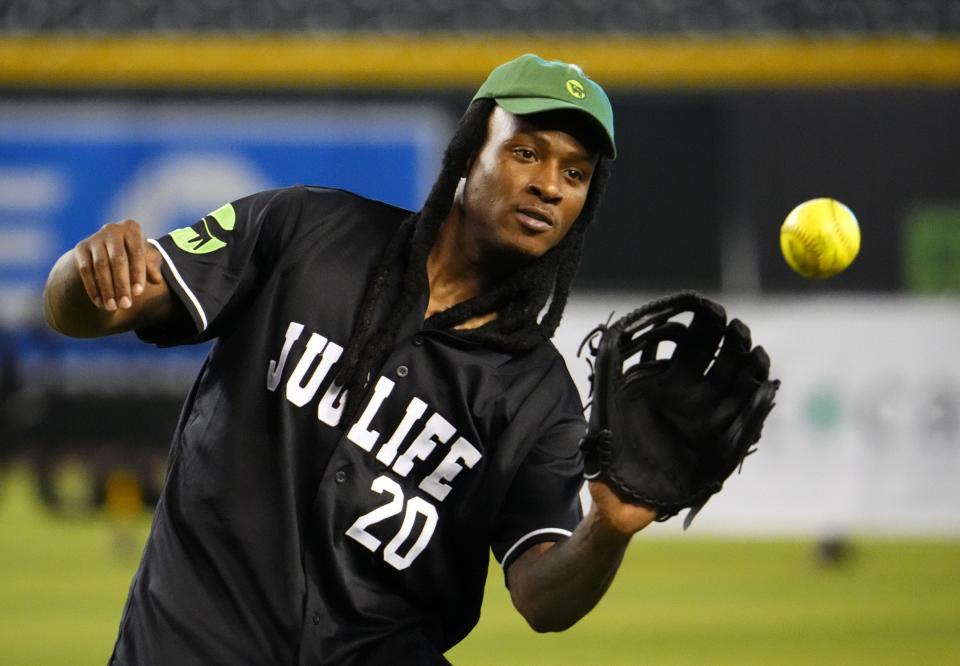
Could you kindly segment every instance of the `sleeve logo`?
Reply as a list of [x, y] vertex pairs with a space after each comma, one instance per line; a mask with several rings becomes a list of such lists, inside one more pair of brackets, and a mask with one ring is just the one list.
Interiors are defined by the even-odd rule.
[[224, 248], [227, 244], [223, 237], [234, 229], [236, 218], [235, 211], [232, 205], [228, 203], [207, 215], [196, 223], [188, 227], [176, 229], [169, 234], [175, 245], [182, 250], [191, 254], [207, 254]]

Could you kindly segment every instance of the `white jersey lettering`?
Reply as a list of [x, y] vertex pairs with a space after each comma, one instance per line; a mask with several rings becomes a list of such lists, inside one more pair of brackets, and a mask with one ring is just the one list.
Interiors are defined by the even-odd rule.
[[438, 443], [446, 443], [456, 432], [456, 428], [438, 413], [434, 413], [428, 420], [421, 431], [400, 456], [393, 465], [393, 470], [400, 475], [405, 477], [411, 470], [415, 459], [423, 460], [431, 453]]
[[463, 467], [458, 461], [462, 461], [470, 469], [483, 457], [479, 450], [463, 437], [459, 437], [449, 450], [447, 454], [433, 472], [421, 481], [418, 487], [438, 500], [443, 501], [453, 488], [444, 481], [450, 481], [462, 471]]
[[[338, 425], [345, 405], [347, 391], [343, 391], [343, 387], [334, 380], [328, 388], [319, 402], [317, 410], [317, 416], [320, 421], [332, 426]], [[332, 356], [332, 362], [337, 362], [344, 349], [335, 343], [330, 342], [324, 356]]]
[[404, 498], [401, 486], [395, 481], [385, 476], [380, 476], [373, 480], [371, 489], [378, 494], [387, 493], [393, 497], [389, 502], [359, 517], [346, 531], [346, 535], [354, 539], [371, 551], [375, 551], [379, 548], [381, 541], [369, 533], [366, 528], [383, 520], [399, 513], [403, 510]]
[[[383, 557], [387, 563], [399, 570], [407, 569], [417, 557], [427, 546], [435, 530], [438, 520], [438, 513], [436, 507], [419, 497], [412, 497], [407, 502], [405, 515], [400, 529], [391, 541], [385, 546]], [[402, 544], [406, 542], [412, 531], [418, 514], [424, 517], [425, 521], [417, 538], [405, 555], [400, 555], [399, 550]]]
[[[312, 400], [333, 364], [337, 359], [323, 352], [328, 343], [327, 338], [317, 333], [312, 333], [305, 350], [286, 384], [286, 399], [300, 408]], [[319, 357], [319, 362], [309, 380], [304, 384], [304, 378]]]
[[[452, 443], [438, 464], [417, 486], [425, 495], [442, 502], [453, 489], [452, 481], [466, 468], [474, 468], [483, 456], [479, 449], [463, 437], [457, 437], [457, 428], [438, 412], [433, 412], [415, 435], [411, 436], [414, 427], [427, 414], [428, 404], [418, 397], [411, 397], [403, 416], [386, 441], [376, 452], [376, 460], [391, 468], [391, 472], [401, 477], [408, 477], [418, 461], [426, 461], [440, 444]], [[321, 334], [312, 332], [286, 383], [285, 398], [300, 408], [316, 398], [319, 389], [343, 354], [344, 348]], [[431, 510], [416, 504], [406, 518], [400, 532], [385, 551], [385, 559], [398, 568], [408, 565], [429, 540], [436, 519], [431, 517]], [[380, 376], [374, 385], [372, 394], [360, 415], [347, 431], [347, 438], [364, 451], [373, 452], [383, 434], [371, 426], [397, 387], [393, 380]], [[267, 369], [267, 389], [273, 391], [278, 387], [294, 346], [305, 330], [304, 325], [292, 320], [288, 325], [278, 361], [270, 360]], [[347, 394], [337, 381], [332, 381], [317, 402], [317, 420], [331, 426], [337, 426], [341, 421]], [[414, 542], [406, 556], [398, 554], [413, 530], [411, 521], [416, 512], [427, 521], [424, 531]], [[363, 528], [368, 524], [360, 521], [349, 535], [372, 549], [376, 547]], [[388, 481], [381, 481], [375, 491], [380, 492], [393, 490]], [[401, 448], [409, 439], [409, 443], [401, 453]], [[380, 521], [380, 512], [373, 516]]]
[[416, 421], [422, 417], [426, 410], [427, 406], [425, 402], [418, 398], [413, 397], [407, 406], [405, 415], [389, 439], [381, 448], [376, 455], [376, 459], [386, 465], [392, 464], [397, 454], [400, 445], [410, 431]]
[[274, 392], [278, 385], [290, 351], [293, 345], [299, 338], [304, 329], [304, 325], [297, 322], [291, 321], [286, 331], [283, 347], [278, 361], [271, 360], [269, 361], [267, 377], [267, 389]]
[[377, 431], [369, 429], [372, 420], [385, 400], [393, 390], [395, 383], [386, 377], [380, 377], [374, 388], [374, 392], [359, 419], [353, 424], [348, 433], [348, 439], [366, 451], [370, 452], [381, 434]]

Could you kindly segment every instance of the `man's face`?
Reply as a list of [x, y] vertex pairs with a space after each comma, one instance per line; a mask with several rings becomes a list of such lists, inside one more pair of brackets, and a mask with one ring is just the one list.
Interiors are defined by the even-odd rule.
[[561, 241], [582, 211], [598, 157], [577, 138], [561, 128], [556, 115], [516, 116], [496, 105], [489, 119], [487, 139], [469, 169], [462, 201], [466, 227], [481, 254], [494, 257], [502, 256], [529, 261], [542, 255]]

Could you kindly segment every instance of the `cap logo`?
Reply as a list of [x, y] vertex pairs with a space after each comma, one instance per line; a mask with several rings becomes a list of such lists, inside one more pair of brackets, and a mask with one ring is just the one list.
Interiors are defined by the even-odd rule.
[[585, 98], [586, 94], [584, 86], [578, 80], [571, 79], [566, 82], [566, 88], [569, 94], [575, 98], [581, 100]]

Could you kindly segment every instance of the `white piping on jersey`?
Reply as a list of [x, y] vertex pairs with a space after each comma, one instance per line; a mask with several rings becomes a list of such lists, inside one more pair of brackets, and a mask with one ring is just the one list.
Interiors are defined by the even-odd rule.
[[148, 242], [156, 248], [161, 254], [163, 258], [177, 282], [186, 294], [199, 315], [202, 325], [201, 333], [206, 330], [208, 323], [207, 318], [203, 309], [197, 298], [187, 285], [170, 257], [160, 244], [155, 239], [148, 239]]
[[502, 559], [502, 562], [509, 562], [510, 555], [524, 542], [536, 536], [547, 533], [553, 533], [562, 535], [568, 537], [572, 535], [571, 531], [560, 528], [541, 528], [533, 531], [523, 536], [518, 540], [514, 544], [506, 553]]

